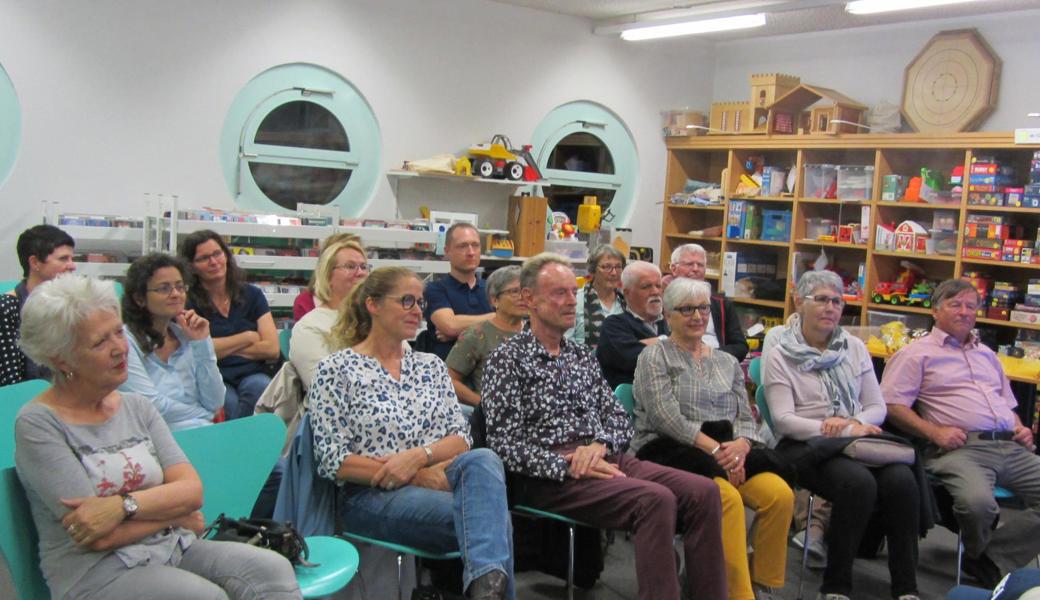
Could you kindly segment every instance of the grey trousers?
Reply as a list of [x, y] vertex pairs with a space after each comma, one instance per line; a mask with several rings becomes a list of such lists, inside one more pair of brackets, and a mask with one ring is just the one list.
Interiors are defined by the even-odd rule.
[[105, 571], [117, 570], [116, 576], [82, 597], [110, 600], [147, 598], [158, 600], [176, 600], [189, 598], [200, 600], [297, 600], [302, 597], [296, 579], [294, 569], [286, 559], [275, 552], [241, 543], [197, 540], [181, 555], [178, 565], [175, 557], [171, 562], [176, 565], [149, 565], [127, 569], [115, 555], [104, 558], [74, 589], [92, 585], [86, 580], [104, 576]]
[[[951, 452], [940, 452], [936, 449], [927, 453], [925, 465], [927, 470], [941, 481], [953, 498], [953, 510], [961, 529], [965, 551], [969, 556], [977, 558], [984, 552], [1004, 573], [1025, 565], [1040, 552], [1040, 457], [1013, 441], [991, 441], [975, 440]], [[1024, 502], [1027, 510], [1024, 514], [1014, 514], [1009, 510], [997, 521], [1002, 512], [993, 495], [994, 485], [1008, 489]]]

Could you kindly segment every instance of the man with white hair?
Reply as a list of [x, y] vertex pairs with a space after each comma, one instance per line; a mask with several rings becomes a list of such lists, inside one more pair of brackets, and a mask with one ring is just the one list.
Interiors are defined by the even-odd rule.
[[[711, 308], [711, 318], [708, 322], [703, 341], [708, 347], [717, 348], [732, 355], [740, 362], [745, 358], [749, 350], [745, 335], [741, 326], [739, 318], [730, 300], [722, 296], [712, 296], [710, 300]], [[668, 284], [676, 278], [683, 277], [699, 281], [705, 280], [707, 262], [706, 251], [700, 244], [690, 243], [677, 247], [670, 257], [670, 274], [663, 279], [663, 287], [667, 288]]]
[[625, 268], [621, 277], [623, 291], [627, 305], [625, 312], [610, 316], [603, 322], [596, 354], [609, 385], [614, 388], [622, 383], [632, 383], [638, 357], [642, 350], [670, 334], [667, 322], [663, 317], [662, 282], [661, 272], [656, 265], [643, 261], [634, 261]]

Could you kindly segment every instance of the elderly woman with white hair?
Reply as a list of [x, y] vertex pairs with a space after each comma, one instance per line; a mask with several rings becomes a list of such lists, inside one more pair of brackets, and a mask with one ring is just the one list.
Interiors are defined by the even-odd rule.
[[841, 277], [830, 271], [808, 271], [799, 280], [794, 298], [797, 312], [776, 338], [776, 345], [764, 357], [763, 379], [776, 434], [781, 438], [776, 449], [794, 464], [801, 485], [831, 501], [833, 506], [830, 524], [826, 532], [827, 562], [819, 594], [828, 600], [845, 600], [851, 594], [853, 561], [872, 514], [879, 511], [880, 524], [887, 538], [892, 597], [901, 600], [917, 599], [916, 571], [921, 511], [919, 483], [909, 465], [896, 462], [873, 468], [842, 453], [819, 452], [821, 438], [856, 438], [881, 433], [880, 426], [886, 416], [886, 409], [867, 349], [861, 340], [846, 333], [839, 325], [844, 304]]
[[[631, 444], [640, 459], [714, 478], [720, 489], [723, 509], [722, 534], [730, 600], [751, 600], [769, 598], [784, 585], [788, 530], [793, 509], [793, 493], [785, 478], [794, 480], [791, 467], [773, 451], [765, 448], [757, 434], [748, 399], [743, 372], [734, 356], [707, 345], [703, 339], [710, 314], [710, 286], [705, 282], [678, 277], [663, 293], [664, 312], [672, 333], [667, 338], [643, 350], [638, 359], [633, 387], [635, 402], [635, 435]], [[752, 545], [755, 551], [749, 568], [744, 505], [755, 511]]]
[[620, 288], [622, 272], [626, 265], [625, 255], [613, 246], [604, 244], [599, 246], [590, 253], [587, 263], [586, 284], [578, 291], [575, 321], [575, 326], [566, 333], [567, 337], [588, 346], [594, 350], [598, 344], [603, 321], [609, 316], [622, 313], [626, 306], [625, 298]]
[[116, 391], [126, 379], [128, 346], [113, 284], [75, 275], [69, 275], [42, 284], [29, 296], [22, 313], [21, 346], [31, 359], [48, 367], [54, 374], [53, 385], [20, 410], [15, 427], [17, 472], [26, 492], [40, 541], [40, 564], [53, 598], [137, 598], [288, 599], [301, 597], [291, 564], [279, 554], [245, 544], [198, 539], [205, 525], [201, 512], [202, 488], [198, 475], [172, 437], [161, 415], [146, 397]]

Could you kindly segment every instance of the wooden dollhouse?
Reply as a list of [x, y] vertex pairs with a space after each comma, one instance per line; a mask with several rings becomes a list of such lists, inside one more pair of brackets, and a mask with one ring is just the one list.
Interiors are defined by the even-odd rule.
[[[862, 133], [862, 129], [847, 123], [831, 123], [836, 120], [854, 123], [861, 123], [867, 107], [832, 89], [806, 84], [800, 84], [783, 95], [767, 107], [768, 112], [766, 131], [771, 134], [822, 133]], [[808, 110], [808, 118], [804, 117]]]
[[751, 101], [733, 101], [712, 103], [709, 120], [709, 134], [759, 134], [767, 132], [768, 108], [778, 98], [798, 86], [800, 79], [795, 76], [776, 73], [754, 74], [750, 76], [751, 94]]

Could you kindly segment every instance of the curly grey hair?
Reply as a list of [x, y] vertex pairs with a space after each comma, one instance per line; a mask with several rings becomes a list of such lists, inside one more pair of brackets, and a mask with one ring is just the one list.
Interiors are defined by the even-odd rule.
[[707, 282], [694, 280], [687, 278], [676, 278], [668, 285], [663, 294], [663, 303], [665, 311], [672, 311], [675, 307], [680, 305], [685, 302], [706, 303], [710, 301], [711, 293], [711, 287]]
[[495, 270], [486, 280], [486, 289], [489, 301], [494, 301], [502, 294], [508, 284], [521, 278], [521, 267], [517, 265], [511, 265]]
[[41, 284], [33, 290], [26, 302], [22, 311], [19, 346], [30, 359], [57, 372], [53, 359], [57, 358], [63, 361], [69, 361], [76, 344], [80, 342], [76, 337], [76, 328], [86, 319], [97, 311], [106, 310], [120, 316], [119, 302], [113, 282], [91, 278], [83, 275], [67, 274]]
[[807, 271], [799, 279], [796, 289], [797, 295], [801, 298], [811, 295], [820, 287], [828, 287], [834, 290], [837, 294], [841, 295], [844, 289], [844, 285], [840, 277], [835, 273], [831, 271]]

